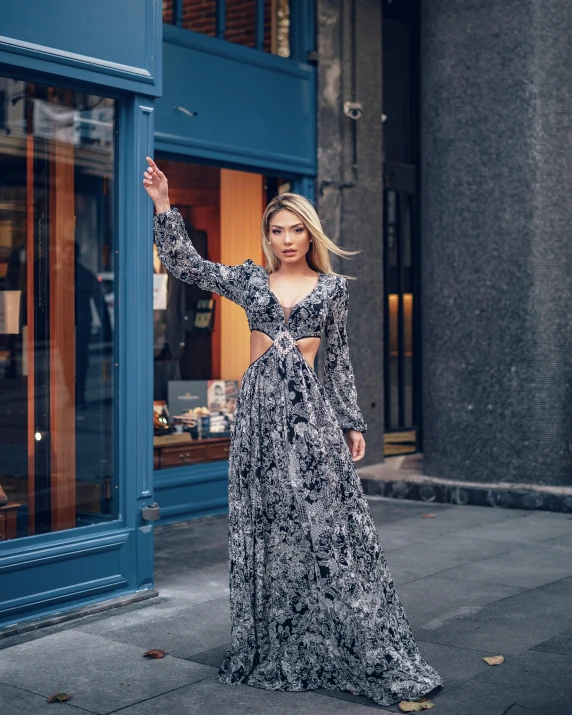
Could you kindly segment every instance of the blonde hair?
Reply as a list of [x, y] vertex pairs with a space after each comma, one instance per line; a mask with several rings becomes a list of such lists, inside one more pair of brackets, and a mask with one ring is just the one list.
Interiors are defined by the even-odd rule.
[[279, 211], [285, 209], [293, 212], [298, 216], [309, 232], [311, 240], [310, 247], [306, 256], [309, 266], [317, 272], [337, 275], [333, 270], [330, 258], [330, 252], [347, 259], [360, 252], [341, 248], [325, 235], [318, 215], [312, 203], [304, 196], [294, 193], [283, 193], [271, 200], [264, 212], [262, 219], [262, 245], [266, 263], [266, 272], [271, 273], [277, 270], [280, 265], [280, 259], [275, 256], [270, 243], [269, 228], [272, 217]]

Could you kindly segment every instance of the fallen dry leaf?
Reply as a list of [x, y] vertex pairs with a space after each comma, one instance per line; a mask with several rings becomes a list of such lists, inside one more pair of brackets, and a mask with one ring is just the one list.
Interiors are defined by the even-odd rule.
[[483, 660], [492, 666], [500, 664], [504, 662], [504, 657], [501, 655], [497, 655], [499, 656], [484, 657]]
[[428, 700], [425, 696], [415, 701], [403, 701], [399, 702], [399, 709], [403, 712], [419, 712], [423, 710], [430, 709], [434, 707], [434, 703]]
[[157, 649], [153, 649], [144, 653], [144, 657], [148, 657], [157, 659], [162, 658], [166, 655], [165, 651], [163, 650]]
[[63, 702], [67, 701], [71, 699], [71, 696], [65, 693], [59, 693], [51, 696], [47, 698], [47, 703]]
[[429, 513], [422, 515], [422, 518], [435, 518], [435, 514]]

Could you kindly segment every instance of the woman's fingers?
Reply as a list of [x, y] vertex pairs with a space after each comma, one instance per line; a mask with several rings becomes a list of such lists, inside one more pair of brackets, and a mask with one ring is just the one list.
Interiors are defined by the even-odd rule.
[[150, 157], [147, 157], [147, 160], [150, 165], [147, 171], [149, 171], [153, 174], [158, 176], [160, 180], [161, 179], [166, 179], [165, 175], [164, 174]]
[[145, 157], [149, 165], [145, 173], [158, 178], [159, 181], [166, 178], [164, 174], [160, 170], [155, 163], [151, 157]]
[[365, 451], [365, 440], [361, 434], [357, 437], [352, 437], [352, 443], [351, 447], [352, 457], [353, 461], [358, 461], [364, 457]]

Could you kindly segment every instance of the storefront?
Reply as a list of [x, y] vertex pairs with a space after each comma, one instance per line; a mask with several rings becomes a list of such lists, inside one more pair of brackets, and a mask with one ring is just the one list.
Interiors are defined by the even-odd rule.
[[313, 47], [313, 9], [298, 0], [237, 3], [211, 2], [199, 17], [192, 2], [167, 3], [102, 0], [99, 4], [59, 1], [56, 8], [34, 1], [5, 13], [0, 49], [0, 482], [4, 494], [0, 506], [0, 627], [118, 596], [149, 591], [153, 586], [153, 526], [158, 502], [161, 524], [226, 510], [229, 431], [238, 384], [248, 361], [248, 332], [245, 318], [233, 304], [167, 276], [154, 251], [151, 226], [152, 207], [140, 184], [146, 155], [154, 155], [169, 178], [172, 203], [180, 209], [197, 248], [212, 260], [238, 264], [248, 257], [262, 263], [259, 222], [265, 201], [288, 187], [311, 196], [316, 167], [315, 70], [306, 60]]

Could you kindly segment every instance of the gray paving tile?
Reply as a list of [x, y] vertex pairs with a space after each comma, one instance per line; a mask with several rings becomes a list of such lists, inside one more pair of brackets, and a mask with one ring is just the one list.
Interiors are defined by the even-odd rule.
[[228, 520], [226, 515], [201, 519], [170, 528], [162, 528], [155, 536], [155, 565], [156, 573], [162, 578], [179, 575], [182, 567], [188, 570], [204, 568], [215, 564], [228, 562]]
[[132, 626], [138, 626], [143, 630], [158, 622], [166, 622], [179, 612], [189, 607], [185, 601], [166, 598], [157, 598], [146, 609], [126, 611], [108, 611], [104, 617], [92, 618], [82, 619], [75, 623], [75, 627], [85, 632], [101, 635], [105, 635], [110, 632]]
[[[571, 678], [570, 653], [572, 573], [572, 517], [567, 515], [465, 506], [439, 505], [372, 498], [369, 503], [391, 571], [423, 656], [441, 672], [446, 686], [431, 697], [439, 714], [499, 715], [512, 705], [507, 714], [569, 715], [572, 709], [560, 709], [558, 684]], [[142, 608], [108, 614], [37, 633], [0, 653], [0, 692], [1, 715], [38, 715], [64, 706], [46, 704], [44, 697], [61, 689], [71, 693], [76, 712], [109, 713], [118, 709], [130, 715], [257, 713], [266, 715], [314, 711], [311, 715], [398, 711], [397, 705], [381, 709], [367, 699], [344, 692], [282, 693], [240, 686], [221, 686], [213, 678], [228, 646], [228, 576], [226, 519], [198, 522], [157, 532], [157, 582], [162, 598]], [[171, 654], [159, 662], [141, 658], [147, 647], [162, 647]], [[508, 659], [503, 666], [491, 668], [482, 661], [482, 656], [500, 653]], [[426, 512], [436, 513], [435, 519], [420, 518]], [[13, 714], [4, 704], [19, 707]]]
[[550, 653], [530, 652], [506, 658], [505, 663], [498, 666], [485, 666], [486, 670], [482, 674], [467, 681], [444, 688], [434, 710], [441, 715], [503, 715], [570, 715], [570, 675], [572, 667], [572, 659]]
[[560, 579], [543, 585], [538, 588], [548, 592], [567, 593], [572, 593], [572, 576]]
[[208, 666], [218, 669], [222, 663], [226, 654], [226, 650], [230, 647], [230, 644], [226, 644], [215, 647], [206, 651], [194, 654], [188, 659]]
[[389, 526], [377, 526], [377, 530], [381, 546], [385, 552], [398, 548], [424, 542], [429, 538], [437, 538], [433, 535], [429, 536], [407, 526], [401, 526], [400, 523], [396, 525], [391, 523]]
[[[379, 509], [379, 516], [373, 514], [379, 528], [408, 528], [416, 533], [420, 532], [428, 538], [449, 533], [464, 532], [472, 528], [492, 526], [502, 530], [504, 525], [530, 516], [530, 512], [519, 510], [496, 509], [490, 507], [450, 505], [441, 505], [433, 503], [423, 503], [413, 516], [410, 511], [403, 520], [386, 523], [383, 507]], [[427, 519], [421, 516], [425, 513], [434, 513], [436, 517]]]
[[159, 592], [160, 596], [180, 599], [186, 601], [188, 605], [221, 599], [229, 594], [229, 585], [228, 562], [224, 562], [200, 569], [188, 569], [181, 563], [177, 574], [164, 574], [160, 572], [156, 574], [155, 587]]
[[572, 536], [572, 519], [571, 515], [546, 512], [530, 512], [519, 518], [510, 521], [510, 525], [504, 522], [483, 524], [464, 529], [463, 533], [467, 536], [482, 537], [521, 545], [538, 543], [561, 537]]
[[355, 695], [346, 691], [336, 691], [319, 689], [315, 692], [319, 695], [338, 700], [343, 700], [347, 702], [362, 706], [364, 706], [376, 711], [376, 715], [380, 712], [383, 713], [391, 712], [391, 706], [385, 708], [377, 704], [364, 696]]
[[391, 574], [396, 584], [401, 584], [427, 576], [450, 570], [452, 566], [470, 564], [476, 561], [505, 552], [511, 547], [502, 542], [480, 538], [468, 537], [463, 533], [457, 533], [453, 539], [450, 535], [444, 535], [439, 537], [396, 549], [384, 550]]
[[72, 696], [74, 705], [101, 715], [213, 675], [213, 670], [205, 666], [169, 656], [159, 659], [143, 658], [144, 650], [140, 647], [119, 643], [74, 629], [22, 644], [0, 652], [0, 681], [46, 697], [56, 692], [65, 692]]
[[536, 645], [533, 650], [545, 652], [555, 653], [568, 656], [572, 658], [572, 628], [566, 631]]
[[519, 654], [572, 627], [572, 613], [569, 594], [548, 593], [539, 589], [525, 591], [483, 607], [476, 611], [442, 623], [440, 627], [418, 629], [414, 630], [415, 637], [422, 641], [462, 647], [467, 649], [486, 650], [492, 655]]
[[[57, 705], [47, 703], [46, 697], [38, 695], [1, 683], [0, 684], [0, 712], [3, 715], [54, 715], [54, 709]], [[76, 707], [75, 713], [79, 715], [83, 712], [89, 712]], [[73, 715], [74, 710], [67, 710], [68, 715]]]
[[444, 579], [439, 576], [428, 576], [418, 580], [398, 585], [396, 589], [405, 609], [409, 622], [413, 628], [436, 628], [446, 621], [454, 619], [474, 608], [489, 604], [525, 590], [521, 587], [499, 585], [495, 584], [481, 584], [477, 590], [471, 584], [450, 579]]
[[[115, 617], [120, 614], [128, 614], [149, 608], [161, 608], [167, 600], [160, 597], [155, 598], [130, 604], [109, 610], [105, 610], [89, 615], [66, 621], [60, 622], [50, 626], [43, 626], [35, 630], [25, 631], [24, 632], [13, 636], [0, 638], [0, 650], [33, 640], [43, 638], [49, 635], [76, 628], [80, 628]], [[142, 613], [140, 616], [132, 615], [133, 620], [137, 619], [141, 622], [145, 620], [146, 614]], [[98, 634], [99, 631], [94, 629], [94, 633]], [[187, 604], [181, 604], [181, 608]]]
[[535, 544], [529, 546], [518, 548], [503, 554], [476, 561], [472, 563], [442, 570], [440, 575], [445, 578], [452, 578], [466, 582], [468, 588], [476, 588], [476, 584], [493, 583], [509, 586], [520, 586], [526, 588], [535, 588], [563, 578], [572, 575], [572, 548], [551, 544]]
[[209, 712], [219, 715], [287, 715], [343, 715], [370, 715], [374, 712], [382, 714], [388, 712], [383, 709], [376, 709], [363, 705], [323, 696], [315, 692], [290, 692], [270, 691], [243, 685], [231, 686], [217, 683], [213, 677], [167, 694], [130, 707], [122, 711], [122, 715], [167, 715], [183, 713], [187, 715], [204, 715]]
[[116, 617], [111, 617], [104, 622], [95, 623], [81, 628], [83, 632], [91, 633], [105, 636], [116, 641], [140, 646], [144, 650], [159, 648], [176, 657], [189, 658], [193, 655], [226, 644], [230, 648], [231, 632], [229, 599], [225, 598], [188, 607], [185, 601], [170, 600], [157, 609], [149, 609], [141, 620], [134, 614], [120, 615]]
[[565, 546], [572, 548], [572, 534], [569, 535], [561, 536], [547, 542], [546, 543], [550, 544], [554, 544], [558, 545]]
[[454, 506], [442, 504], [435, 504], [429, 505], [423, 502], [409, 500], [391, 499], [371, 497], [367, 497], [367, 499], [371, 513], [375, 521], [384, 524], [395, 524], [407, 519], [418, 518], [423, 514], [434, 509], [436, 513], [442, 514]]
[[425, 641], [418, 639], [417, 643], [421, 655], [441, 674], [445, 685], [440, 693], [447, 689], [453, 684], [465, 681], [484, 672], [489, 666], [481, 659], [492, 654], [488, 651], [464, 648]]

